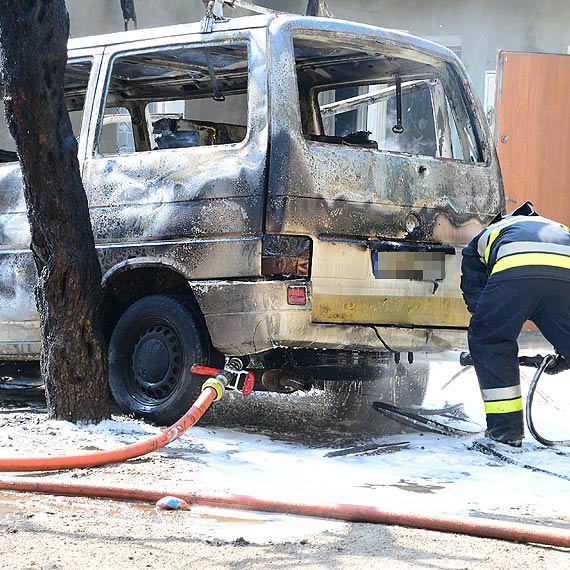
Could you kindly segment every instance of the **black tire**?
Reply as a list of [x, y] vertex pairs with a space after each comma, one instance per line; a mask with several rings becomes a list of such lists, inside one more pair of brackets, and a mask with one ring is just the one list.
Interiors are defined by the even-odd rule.
[[141, 299], [129, 307], [121, 317], [114, 330], [109, 345], [109, 380], [111, 392], [121, 410], [161, 425], [170, 425], [177, 421], [189, 408], [199, 394], [205, 378], [191, 373], [191, 366], [195, 363], [206, 365], [219, 365], [221, 358], [212, 348], [205, 324], [197, 309], [179, 297], [167, 295], [152, 295]]

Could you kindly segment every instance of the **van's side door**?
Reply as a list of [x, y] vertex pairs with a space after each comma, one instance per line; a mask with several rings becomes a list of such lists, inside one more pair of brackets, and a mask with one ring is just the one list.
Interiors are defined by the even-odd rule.
[[267, 95], [264, 57], [265, 31], [255, 29], [231, 32], [217, 31], [207, 35], [189, 34], [109, 46], [105, 51], [104, 68], [97, 95], [102, 107], [93, 115], [89, 154], [85, 163], [85, 179], [96, 241], [101, 251], [102, 269], [106, 276], [125, 267], [166, 265], [187, 279], [224, 278], [259, 275], [267, 140]]

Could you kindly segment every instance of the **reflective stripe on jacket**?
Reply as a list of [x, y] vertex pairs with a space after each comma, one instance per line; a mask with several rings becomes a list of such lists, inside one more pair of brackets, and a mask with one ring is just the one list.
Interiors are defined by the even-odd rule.
[[463, 251], [461, 287], [469, 312], [474, 312], [481, 293], [490, 278], [494, 281], [534, 277], [566, 280], [570, 282], [570, 233], [569, 228], [558, 222], [536, 215], [518, 215], [507, 217], [491, 225], [475, 237]]
[[568, 227], [562, 224], [540, 216], [515, 216], [510, 218], [506, 218], [488, 227], [480, 236], [477, 241], [477, 250], [482, 261], [487, 266], [489, 275], [509, 269], [528, 266], [546, 266], [570, 269], [570, 236]]

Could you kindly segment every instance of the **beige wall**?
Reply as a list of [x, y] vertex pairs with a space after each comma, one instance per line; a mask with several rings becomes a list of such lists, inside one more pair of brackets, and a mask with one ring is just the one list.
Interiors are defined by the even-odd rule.
[[[120, 31], [124, 29], [122, 13], [119, 0], [65, 0], [70, 17], [72, 37], [78, 37]], [[144, 28], [167, 25], [191, 21], [195, 21], [200, 18], [203, 11], [203, 5], [201, 0], [135, 0], [135, 6], [139, 27]], [[132, 22], [129, 26], [132, 30]]]

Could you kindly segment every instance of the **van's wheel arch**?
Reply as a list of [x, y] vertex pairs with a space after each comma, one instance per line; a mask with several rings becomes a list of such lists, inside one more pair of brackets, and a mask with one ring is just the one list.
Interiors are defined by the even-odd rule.
[[191, 373], [192, 363], [219, 365], [223, 358], [212, 347], [203, 318], [195, 306], [181, 297], [173, 295], [158, 294], [141, 298], [130, 306], [120, 318], [112, 334], [109, 345], [109, 382], [112, 395], [122, 410], [162, 425], [170, 425], [179, 419], [188, 409], [199, 394], [204, 378]]

